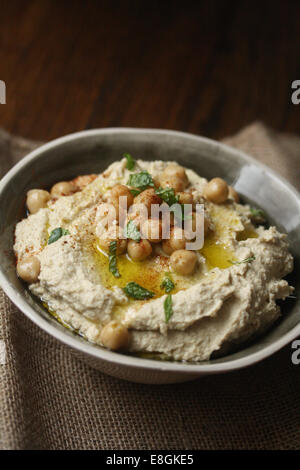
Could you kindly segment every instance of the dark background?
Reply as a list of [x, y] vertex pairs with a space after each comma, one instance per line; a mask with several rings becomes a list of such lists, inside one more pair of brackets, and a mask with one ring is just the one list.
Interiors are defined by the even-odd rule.
[[178, 129], [217, 138], [234, 133], [253, 120], [260, 120], [280, 130], [300, 132], [300, 105], [296, 106], [291, 103], [291, 81], [300, 78], [300, 1], [269, 1], [160, 1], [26, 0], [2, 0], [0, 7], [0, 78], [6, 82], [7, 90], [6, 105], [0, 105], [0, 125], [10, 131], [30, 138], [46, 140], [71, 132], [93, 127], [120, 126], [155, 127]]

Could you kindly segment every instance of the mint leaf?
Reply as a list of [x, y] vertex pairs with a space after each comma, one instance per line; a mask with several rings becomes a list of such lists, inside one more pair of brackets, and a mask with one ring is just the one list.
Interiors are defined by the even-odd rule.
[[167, 294], [168, 293], [172, 291], [175, 287], [175, 285], [171, 279], [170, 277], [166, 276], [162, 282], [160, 286], [163, 290], [164, 288]]
[[128, 153], [124, 153], [123, 156], [123, 157], [127, 159], [126, 168], [129, 170], [133, 170], [135, 166], [135, 161], [132, 156]]
[[53, 243], [63, 236], [70, 234], [69, 230], [59, 227], [51, 231], [48, 241], [48, 245]]
[[184, 205], [179, 203], [178, 200], [179, 200], [179, 196], [175, 194], [175, 190], [172, 188], [163, 188], [159, 187], [159, 188], [155, 190], [155, 193], [165, 202], [170, 206], [175, 206], [171, 208], [171, 212], [175, 213], [174, 214], [174, 217], [180, 222], [184, 220], [188, 220], [193, 219], [191, 215], [184, 216]]
[[141, 240], [141, 234], [135, 224], [133, 220], [130, 220], [127, 224], [125, 231], [125, 235], [127, 239], [128, 238], [138, 242]]
[[255, 217], [259, 217], [265, 219], [265, 213], [262, 209], [250, 208], [250, 210], [251, 214]]
[[241, 261], [231, 261], [232, 264], [237, 265], [244, 263], [248, 263], [252, 262], [257, 258], [254, 256], [250, 256], [252, 257], [249, 257]]
[[172, 296], [170, 293], [166, 298], [164, 302], [165, 321], [167, 324], [173, 314], [172, 301]]
[[135, 197], [141, 193], [143, 191], [135, 189], [130, 189], [131, 194]]
[[116, 254], [117, 248], [117, 241], [111, 241], [109, 247], [109, 271], [117, 278], [121, 277], [117, 267], [117, 258]]
[[146, 189], [150, 186], [150, 187], [154, 187], [154, 183], [151, 175], [146, 171], [141, 171], [143, 172], [131, 174], [130, 176], [127, 184], [132, 187], [140, 189], [142, 191]]
[[129, 282], [123, 289], [126, 295], [137, 300], [143, 300], [152, 298], [155, 294], [136, 283], [134, 282]]
[[172, 188], [165, 188], [159, 187], [159, 188], [155, 190], [155, 193], [164, 201], [170, 206], [171, 206], [174, 204], [178, 203], [179, 198], [180, 197], [175, 195], [175, 190]]

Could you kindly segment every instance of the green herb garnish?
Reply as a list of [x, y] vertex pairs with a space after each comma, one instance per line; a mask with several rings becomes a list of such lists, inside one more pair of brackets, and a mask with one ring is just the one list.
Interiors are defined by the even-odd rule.
[[69, 230], [59, 227], [51, 231], [48, 241], [48, 244], [51, 244], [55, 242], [60, 238], [63, 236], [68, 235], [70, 234]]
[[176, 205], [170, 210], [174, 213], [174, 217], [179, 221], [187, 220], [192, 219], [191, 215], [184, 216], [184, 205], [179, 203], [178, 200], [179, 200], [179, 196], [175, 194], [175, 190], [172, 188], [163, 188], [159, 187], [161, 188], [156, 189], [155, 192], [159, 197], [171, 207], [171, 206]]
[[166, 276], [163, 280], [160, 286], [163, 289], [165, 289], [166, 293], [170, 293], [175, 287], [175, 285], [171, 279], [170, 277]]
[[172, 301], [172, 296], [170, 293], [166, 298], [164, 302], [165, 321], [167, 324], [173, 314]]
[[131, 194], [135, 197], [139, 195], [142, 191], [137, 189], [130, 189]]
[[238, 265], [244, 263], [248, 263], [252, 262], [257, 258], [254, 256], [250, 256], [252, 257], [249, 257], [241, 261], [231, 261], [232, 264]]
[[117, 267], [117, 258], [116, 254], [117, 248], [117, 241], [111, 241], [109, 247], [109, 271], [117, 278], [121, 277]]
[[132, 281], [127, 284], [123, 289], [126, 295], [137, 300], [144, 300], [152, 298], [155, 294], [136, 283]]
[[127, 159], [126, 168], [129, 170], [133, 170], [135, 166], [135, 162], [136, 163], [132, 156], [128, 153], [124, 153], [123, 156], [123, 157]]
[[251, 214], [255, 217], [259, 217], [265, 219], [265, 213], [262, 209], [250, 208], [250, 210]]
[[141, 171], [143, 172], [131, 174], [130, 176], [127, 184], [132, 187], [140, 189], [142, 191], [146, 189], [150, 186], [150, 187], [154, 187], [154, 183], [151, 175], [146, 171]]
[[174, 204], [178, 203], [179, 198], [180, 197], [175, 195], [175, 192], [173, 188], [165, 188], [159, 187], [159, 188], [155, 190], [155, 193], [164, 201], [170, 206], [171, 206]]
[[128, 238], [138, 242], [141, 240], [141, 234], [137, 227], [136, 226], [133, 220], [130, 220], [127, 224], [127, 225], [125, 229], [125, 234], [126, 238]]

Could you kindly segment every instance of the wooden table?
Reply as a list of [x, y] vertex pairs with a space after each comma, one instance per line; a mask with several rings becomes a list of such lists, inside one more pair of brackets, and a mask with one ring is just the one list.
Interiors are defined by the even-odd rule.
[[291, 103], [291, 82], [300, 78], [300, 1], [294, 1], [194, 1], [133, 0], [129, 1], [55, 0], [2, 0], [0, 10], [0, 78], [7, 83], [7, 104], [0, 106], [0, 125], [10, 131], [30, 138], [45, 140], [86, 128], [114, 126], [152, 127], [178, 129], [217, 138], [233, 133], [254, 120], [261, 120], [278, 129], [293, 132], [300, 132], [300, 105], [296, 106]]

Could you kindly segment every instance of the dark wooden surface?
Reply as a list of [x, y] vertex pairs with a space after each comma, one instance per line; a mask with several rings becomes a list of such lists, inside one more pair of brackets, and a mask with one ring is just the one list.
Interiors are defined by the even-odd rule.
[[300, 105], [296, 106], [291, 103], [291, 81], [300, 78], [300, 1], [197, 1], [140, 1], [44, 0], [2, 0], [0, 8], [0, 78], [7, 83], [7, 105], [0, 105], [0, 125], [12, 132], [35, 139], [51, 139], [69, 132], [95, 127], [119, 126], [154, 127], [179, 129], [217, 138], [233, 133], [254, 120], [261, 120], [278, 129], [300, 133]]

